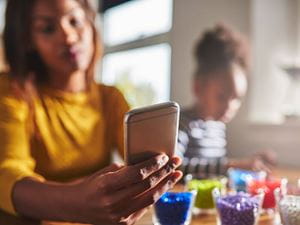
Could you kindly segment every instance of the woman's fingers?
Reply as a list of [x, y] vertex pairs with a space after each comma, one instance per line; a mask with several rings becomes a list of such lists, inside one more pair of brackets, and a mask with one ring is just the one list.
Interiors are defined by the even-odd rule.
[[125, 187], [127, 187], [135, 183], [137, 183], [141, 182], [147, 178], [149, 176], [159, 170], [167, 164], [169, 160], [168, 156], [164, 154], [160, 154], [148, 160], [138, 164], [130, 166], [124, 167], [122, 169], [115, 172], [106, 174], [105, 177], [101, 177], [101, 183], [99, 184], [103, 189], [103, 185], [110, 188], [108, 191], [114, 191], [119, 190]]
[[153, 188], [137, 196], [127, 198], [127, 202], [125, 199], [118, 201], [115, 197], [112, 202], [118, 202], [118, 204], [114, 204], [113, 203], [114, 207], [109, 209], [112, 215], [111, 217], [120, 224], [127, 224], [129, 218], [134, 214], [140, 210], [145, 208], [149, 206], [159, 199], [161, 195], [171, 188], [178, 182], [182, 175], [183, 174], [179, 171], [174, 171], [166, 177]]
[[148, 190], [153, 188], [157, 185], [166, 177], [172, 173], [180, 164], [181, 161], [177, 158], [172, 158], [167, 165], [163, 167], [163, 168], [147, 177], [146, 179], [139, 183], [131, 185], [131, 187], [126, 189], [117, 191], [114, 195], [114, 197], [117, 201], [121, 202], [124, 200], [134, 198], [134, 197], [143, 193]]
[[96, 172], [95, 175], [99, 175], [97, 176], [104, 174], [112, 172], [115, 172], [123, 168], [125, 166], [115, 163], [112, 164]]
[[163, 194], [170, 189], [179, 181], [182, 176], [182, 172], [180, 171], [175, 171], [169, 175], [158, 184], [157, 186], [133, 199], [132, 204], [129, 205], [129, 207], [125, 208], [123, 212], [125, 217], [129, 216], [130, 215], [138, 210], [142, 208], [144, 208], [156, 202], [161, 196]]
[[121, 167], [116, 165], [109, 167], [104, 170], [107, 173], [100, 173], [104, 171], [99, 171], [98, 176], [94, 179], [87, 179], [87, 182], [91, 182], [91, 185], [87, 185], [92, 191], [92, 193], [83, 199], [89, 199], [90, 208], [91, 208], [98, 212], [103, 212], [98, 215], [100, 222], [104, 218], [108, 218], [116, 224], [129, 224], [134, 222], [141, 214], [135, 213], [152, 204], [156, 200], [166, 191], [172, 187], [180, 178], [182, 174], [178, 171], [173, 171], [179, 166], [181, 161], [178, 157], [174, 157], [169, 160], [168, 156], [161, 154], [146, 161], [132, 166], [125, 166]]
[[171, 158], [171, 163], [174, 168], [178, 168], [181, 164], [182, 162], [181, 158], [177, 157], [179, 156], [175, 156]]
[[100, 175], [104, 175], [106, 174], [115, 172], [123, 168], [125, 166], [121, 165], [115, 163], [113, 164], [112, 164], [98, 171], [87, 177], [85, 178], [88, 179], [96, 179], [100, 177], [102, 176]]

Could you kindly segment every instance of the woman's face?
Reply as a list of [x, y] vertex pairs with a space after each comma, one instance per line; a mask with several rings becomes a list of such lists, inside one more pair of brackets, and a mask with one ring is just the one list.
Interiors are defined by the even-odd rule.
[[39, 54], [49, 71], [56, 74], [69, 74], [79, 70], [84, 71], [87, 69], [92, 59], [94, 49], [93, 48], [93, 30], [91, 25], [87, 18], [85, 11], [83, 10], [78, 2], [74, 0], [37, 0], [32, 12], [32, 24], [31, 29], [33, 49]]
[[247, 89], [247, 81], [245, 72], [238, 66], [234, 65], [227, 71], [221, 71], [217, 73], [224, 73], [216, 76], [201, 83], [201, 80], [195, 80], [195, 92], [197, 104], [200, 106], [200, 110], [203, 118], [201, 119], [208, 119], [217, 120], [225, 122], [229, 122], [235, 115], [240, 108], [242, 99], [246, 93]]

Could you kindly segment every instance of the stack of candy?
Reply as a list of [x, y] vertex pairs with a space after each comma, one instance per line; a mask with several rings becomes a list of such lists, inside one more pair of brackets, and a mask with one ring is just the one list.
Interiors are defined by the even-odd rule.
[[262, 181], [257, 180], [253, 180], [251, 181], [247, 184], [248, 188], [247, 188], [249, 193], [253, 194], [257, 194], [261, 188], [265, 193], [265, 195], [262, 208], [263, 207], [265, 209], [270, 209], [275, 208], [276, 204], [275, 200], [274, 191], [276, 188], [280, 188], [282, 183], [281, 179], [272, 179], [268, 180]]
[[260, 210], [261, 198], [260, 196], [250, 196], [249, 194], [242, 192], [237, 193], [239, 194], [224, 196], [226, 197], [220, 197], [216, 199], [216, 204], [218, 211], [220, 221], [222, 225], [254, 225], [256, 222], [259, 215]]
[[198, 180], [194, 179], [196, 180], [193, 180], [189, 181], [187, 185], [189, 190], [195, 190], [197, 193], [195, 201], [195, 207], [201, 209], [210, 209], [215, 208], [212, 194], [212, 190], [217, 187], [220, 191], [225, 188], [225, 186], [221, 181], [216, 179]]
[[191, 211], [194, 203], [195, 193], [193, 192], [167, 192], [156, 202], [154, 206], [155, 212], [153, 219], [155, 225], [186, 225], [190, 223], [191, 217]]
[[248, 180], [265, 180], [266, 176], [266, 173], [262, 171], [258, 172], [251, 171], [239, 169], [235, 169], [231, 168], [228, 170], [228, 174], [230, 182], [231, 188], [238, 192], [242, 191], [245, 192], [246, 192], [246, 185]]
[[283, 225], [300, 225], [300, 196], [286, 195], [281, 200], [278, 205], [279, 210], [281, 219]]

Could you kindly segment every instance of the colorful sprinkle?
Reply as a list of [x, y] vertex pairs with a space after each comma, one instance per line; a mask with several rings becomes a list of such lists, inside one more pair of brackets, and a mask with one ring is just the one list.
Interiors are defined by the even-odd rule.
[[221, 182], [217, 180], [212, 180], [191, 180], [187, 185], [189, 190], [196, 190], [197, 192], [195, 203], [195, 207], [202, 209], [210, 209], [215, 207], [214, 204], [212, 193], [212, 191], [214, 188], [218, 188], [220, 190], [223, 188], [225, 188]]
[[229, 195], [225, 197], [221, 197], [217, 199], [217, 207], [222, 225], [254, 225], [257, 218], [259, 214], [260, 202], [259, 197], [255, 196], [252, 197], [248, 194], [241, 192], [235, 195]]
[[167, 192], [156, 202], [154, 206], [157, 223], [157, 224], [164, 225], [182, 225], [187, 224], [187, 222], [191, 219], [191, 215], [192, 205], [194, 201], [194, 194], [190, 192], [181, 192], [177, 193], [173, 192]]

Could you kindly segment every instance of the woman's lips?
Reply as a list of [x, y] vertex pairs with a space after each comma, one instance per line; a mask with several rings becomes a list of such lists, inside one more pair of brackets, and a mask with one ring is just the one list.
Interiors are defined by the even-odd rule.
[[69, 55], [70, 58], [75, 61], [76, 60], [78, 60], [79, 53], [75, 52], [70, 52]]
[[63, 52], [62, 54], [63, 58], [64, 58], [71, 61], [79, 61], [80, 51], [76, 49], [68, 49], [64, 51]]

